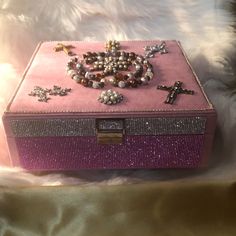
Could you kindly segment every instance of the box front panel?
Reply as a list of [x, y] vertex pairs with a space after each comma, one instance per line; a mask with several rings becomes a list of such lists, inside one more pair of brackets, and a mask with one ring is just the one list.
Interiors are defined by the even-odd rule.
[[[15, 144], [17, 150], [20, 166], [29, 170], [66, 170], [89, 169], [112, 169], [135, 168], [195, 168], [201, 166], [205, 140], [206, 136], [205, 132], [206, 130], [207, 118], [203, 116], [193, 116], [191, 117], [148, 117], [117, 119], [99, 119], [99, 128], [97, 119], [93, 118], [49, 119], [10, 119], [6, 122], [8, 127], [9, 133], [8, 140]], [[98, 129], [109, 131], [124, 129], [122, 142], [117, 144], [102, 144], [98, 143]]]
[[122, 144], [106, 144], [102, 145], [97, 143], [96, 137], [91, 136], [69, 137], [19, 137], [15, 139], [19, 154], [21, 167], [31, 170], [66, 170], [89, 169], [112, 169], [135, 168], [193, 168], [198, 167], [201, 163], [201, 154], [203, 147], [204, 139], [204, 135], [179, 135], [141, 136], [126, 136]]

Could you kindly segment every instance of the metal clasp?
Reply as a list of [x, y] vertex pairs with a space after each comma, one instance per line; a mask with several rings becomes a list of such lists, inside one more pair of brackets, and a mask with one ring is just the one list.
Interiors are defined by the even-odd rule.
[[102, 144], [121, 144], [123, 141], [123, 137], [125, 133], [125, 128], [124, 119], [109, 118], [99, 119], [96, 119], [96, 129], [97, 139], [97, 143]]

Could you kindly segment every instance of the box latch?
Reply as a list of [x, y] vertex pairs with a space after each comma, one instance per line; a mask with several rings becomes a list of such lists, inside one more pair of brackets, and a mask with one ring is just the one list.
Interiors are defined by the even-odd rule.
[[96, 119], [96, 128], [97, 142], [100, 144], [121, 144], [123, 141], [123, 137], [125, 133], [125, 128], [124, 119], [107, 118], [105, 119]]

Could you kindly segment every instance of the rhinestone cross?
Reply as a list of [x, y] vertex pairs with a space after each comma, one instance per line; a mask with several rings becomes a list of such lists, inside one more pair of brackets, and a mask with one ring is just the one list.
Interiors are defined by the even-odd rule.
[[180, 81], [176, 81], [173, 86], [168, 86], [170, 87], [163, 85], [157, 86], [157, 89], [169, 91], [169, 95], [168, 93], [165, 103], [169, 104], [173, 104], [176, 99], [178, 94], [188, 94], [193, 95], [194, 93], [194, 91], [192, 90], [183, 89], [182, 86], [183, 83]]

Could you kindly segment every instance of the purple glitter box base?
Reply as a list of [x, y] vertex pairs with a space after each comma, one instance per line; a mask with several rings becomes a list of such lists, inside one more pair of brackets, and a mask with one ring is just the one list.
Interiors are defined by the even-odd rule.
[[64, 170], [91, 169], [114, 169], [137, 168], [193, 168], [201, 164], [201, 154], [203, 150], [204, 135], [173, 135], [171, 136], [149, 136], [143, 137], [139, 136], [129, 137], [126, 138], [123, 145], [99, 145], [94, 137], [88, 137], [84, 138], [78, 137], [29, 138], [17, 138], [16, 143], [21, 157], [20, 162], [21, 166], [27, 169], [32, 170], [38, 169], [43, 170], [53, 170], [51, 169]]
[[185, 117], [139, 117], [116, 119], [105, 118], [99, 119], [99, 129], [116, 129], [125, 124], [123, 128], [125, 131], [122, 142], [118, 144], [99, 144], [97, 138], [97, 119], [93, 118], [63, 118], [27, 119], [20, 117], [5, 117], [4, 122], [8, 135], [8, 142], [12, 149], [10, 149], [13, 159], [13, 165], [22, 167], [29, 170], [68, 170], [91, 169], [161, 168], [194, 168], [205, 166], [212, 141], [213, 135], [210, 131], [214, 125], [214, 117], [208, 114], [208, 118], [205, 116], [197, 117], [193, 116]]
[[[157, 54], [152, 58], [148, 59], [153, 67], [154, 76], [146, 86], [141, 85], [137, 88], [124, 88], [114, 87], [108, 82], [110, 77], [106, 76], [105, 88], [99, 89], [87, 88], [75, 82], [66, 72], [66, 66], [70, 57], [63, 52], [55, 52], [54, 49], [58, 42], [44, 42], [39, 44], [26, 70], [19, 87], [9, 103], [3, 117], [3, 121], [10, 153], [12, 165], [19, 166], [32, 171], [95, 169], [166, 168], [195, 168], [206, 166], [210, 153], [215, 128], [216, 116], [215, 110], [207, 98], [178, 41], [166, 41], [167, 54]], [[28, 95], [37, 85], [43, 88], [53, 88], [54, 85], [71, 89], [67, 96], [50, 96], [49, 102], [39, 102], [36, 97]], [[104, 42], [61, 42], [61, 43], [74, 46], [73, 51], [80, 59], [89, 51], [104, 52]], [[183, 83], [183, 89], [193, 90], [195, 94], [179, 94], [172, 105], [164, 103], [169, 92], [155, 89], [160, 85], [173, 86], [178, 79]], [[134, 52], [139, 55], [144, 55], [144, 47], [159, 44], [161, 41], [120, 41], [121, 49], [130, 52]], [[108, 106], [97, 101], [101, 91], [111, 89], [123, 95], [123, 100], [118, 104]]]

